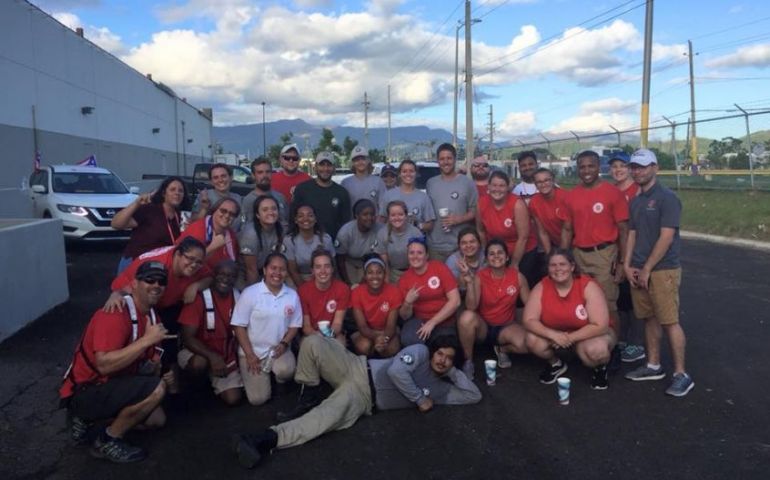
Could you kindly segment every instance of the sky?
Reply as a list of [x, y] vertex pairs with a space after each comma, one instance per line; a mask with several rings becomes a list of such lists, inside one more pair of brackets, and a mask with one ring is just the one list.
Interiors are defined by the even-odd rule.
[[[83, 27], [87, 38], [144, 74], [150, 73], [197, 107], [213, 107], [216, 125], [261, 123], [263, 106], [268, 121], [297, 118], [319, 126], [364, 126], [364, 92], [369, 100], [369, 127], [387, 127], [388, 84], [390, 88], [392, 126], [423, 125], [452, 130], [456, 35], [459, 31], [460, 71], [459, 132], [465, 137], [464, 36], [464, 0], [56, 0], [32, 0], [34, 4], [71, 28]], [[640, 124], [645, 16], [645, 0], [472, 0], [472, 18], [480, 20], [472, 25], [474, 130], [481, 139], [488, 135], [489, 108], [492, 104], [495, 141], [529, 138], [542, 133], [551, 138], [580, 134], [637, 128]], [[770, 2], [755, 0], [658, 0], [654, 2], [650, 125], [666, 125], [663, 115], [675, 122], [687, 122], [690, 106], [687, 41], [692, 39], [698, 119], [737, 113], [734, 102], [750, 112], [770, 107]], [[743, 119], [699, 125], [698, 135], [743, 135]], [[752, 115], [753, 129], [770, 128], [770, 115]]]

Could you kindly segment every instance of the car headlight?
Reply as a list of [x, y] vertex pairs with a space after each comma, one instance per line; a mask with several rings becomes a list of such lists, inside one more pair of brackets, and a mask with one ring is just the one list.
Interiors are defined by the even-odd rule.
[[58, 204], [57, 207], [62, 212], [84, 217], [88, 216], [88, 212], [86, 208], [79, 206], [66, 205], [62, 204]]

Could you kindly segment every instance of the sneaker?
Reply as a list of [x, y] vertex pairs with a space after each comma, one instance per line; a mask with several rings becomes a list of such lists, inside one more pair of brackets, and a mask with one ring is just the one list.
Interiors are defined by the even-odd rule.
[[493, 347], [493, 348], [497, 358], [497, 366], [502, 369], [511, 368], [512, 362], [508, 354], [502, 350], [502, 347], [497, 345]]
[[90, 427], [92, 426], [92, 423], [88, 422], [83, 419], [79, 417], [73, 416], [71, 419], [71, 429], [70, 436], [75, 445], [82, 445], [86, 443]]
[[672, 377], [673, 379], [670, 386], [664, 393], [677, 397], [683, 397], [695, 386], [694, 382], [690, 376], [685, 373], [674, 373]]
[[298, 402], [296, 404], [292, 409], [284, 411], [277, 412], [276, 417], [279, 423], [286, 422], [302, 416], [317, 406], [322, 402], [320, 386], [315, 386], [303, 385]]
[[568, 369], [567, 364], [560, 360], [558, 364], [552, 365], [547, 365], [545, 369], [541, 373], [539, 376], [539, 381], [544, 384], [553, 384], [559, 376], [563, 375]]
[[607, 365], [603, 365], [593, 369], [593, 372], [591, 382], [591, 388], [595, 390], [606, 390], [608, 387], [608, 372]]
[[663, 379], [666, 375], [662, 368], [654, 369], [650, 368], [646, 365], [643, 365], [629, 372], [625, 376], [625, 378], [633, 381], [637, 381], [658, 380]]
[[463, 365], [462, 368], [463, 373], [464, 373], [469, 380], [473, 381], [474, 379], [475, 371], [475, 367], [472, 361], [470, 360], [466, 360]]
[[146, 459], [146, 454], [145, 450], [139, 447], [130, 445], [122, 439], [109, 437], [105, 435], [99, 435], [94, 442], [90, 452], [92, 456], [108, 460], [117, 463], [128, 463], [140, 461]]
[[240, 465], [245, 468], [250, 469], [256, 466], [262, 460], [262, 455], [248, 436], [240, 434], [233, 435], [231, 440], [232, 444], [232, 449], [237, 456]]
[[642, 359], [646, 356], [644, 347], [639, 345], [628, 344], [623, 348], [621, 352], [621, 358], [623, 363], [629, 363], [637, 361]]

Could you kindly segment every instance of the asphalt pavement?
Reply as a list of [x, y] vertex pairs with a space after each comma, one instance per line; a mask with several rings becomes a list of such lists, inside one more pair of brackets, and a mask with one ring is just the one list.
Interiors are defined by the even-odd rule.
[[[227, 446], [230, 434], [269, 427], [277, 409], [291, 405], [297, 393], [288, 391], [261, 407], [220, 405], [206, 389], [194, 391], [184, 409], [169, 413], [168, 425], [160, 431], [131, 433], [127, 440], [148, 448], [150, 458], [137, 464], [117, 465], [91, 458], [86, 448], [69, 445], [64, 411], [59, 409], [56, 391], [82, 330], [95, 309], [104, 303], [121, 248], [117, 245], [68, 246], [67, 257], [71, 299], [0, 345], [0, 478], [92, 479], [181, 478], [199, 479], [282, 478], [347, 479], [439, 478], [474, 479], [492, 475], [502, 478], [574, 479], [613, 478], [770, 479], [770, 314], [770, 254], [728, 246], [689, 240], [683, 243], [682, 323], [688, 339], [687, 364], [697, 386], [684, 399], [664, 395], [669, 380], [633, 383], [622, 378], [629, 365], [611, 378], [608, 391], [590, 390], [590, 371], [573, 362], [567, 375], [574, 380], [570, 405], [558, 405], [555, 386], [543, 386], [536, 381], [543, 364], [529, 357], [514, 357], [514, 367], [500, 372], [496, 387], [483, 385], [483, 359], [492, 356], [485, 350], [476, 356], [476, 376], [484, 398], [478, 406], [438, 407], [424, 415], [414, 409], [385, 412], [363, 418], [350, 429], [333, 433], [296, 448], [278, 451], [254, 472], [241, 469]], [[670, 367], [670, 357], [664, 352], [664, 367]]]

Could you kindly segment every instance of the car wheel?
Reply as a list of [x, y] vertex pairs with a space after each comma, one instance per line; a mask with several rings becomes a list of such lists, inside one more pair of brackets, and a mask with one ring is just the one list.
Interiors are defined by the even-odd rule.
[[52, 216], [49, 211], [45, 211], [43, 215], [43, 218], [52, 218]]

